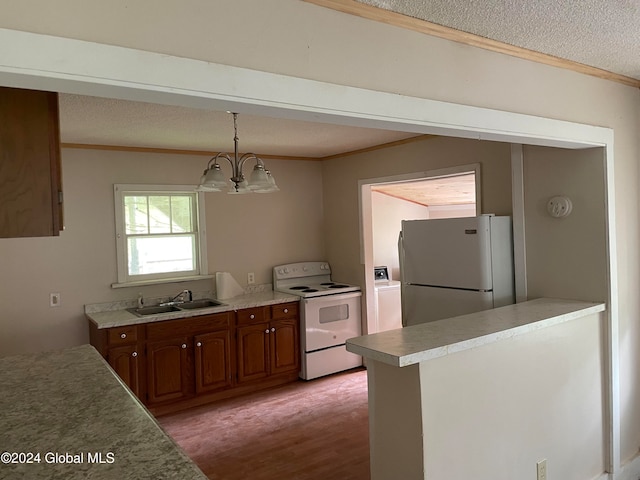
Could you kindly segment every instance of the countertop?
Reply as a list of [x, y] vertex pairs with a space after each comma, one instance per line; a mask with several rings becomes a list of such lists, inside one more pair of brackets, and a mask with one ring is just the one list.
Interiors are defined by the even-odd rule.
[[300, 301], [300, 296], [271, 291], [267, 291], [247, 294], [228, 299], [220, 300], [225, 305], [194, 310], [187, 310], [139, 317], [127, 311], [128, 306], [124, 302], [120, 303], [116, 302], [108, 304], [86, 305], [84, 315], [100, 329], [125, 326], [173, 319], [186, 318], [202, 315], [218, 313], [248, 308], [252, 308], [290, 302]]
[[[0, 358], [0, 452], [8, 452], [39, 454], [39, 463], [22, 464], [6, 463], [6, 453], [1, 454], [0, 478], [31, 479], [206, 479], [201, 471], [164, 432], [149, 413], [120, 381], [93, 347], [87, 345], [59, 351]], [[97, 463], [100, 454], [103, 463]]]
[[394, 366], [402, 367], [483, 345], [575, 319], [605, 310], [605, 303], [600, 303], [548, 298], [540, 298], [534, 300], [437, 321], [379, 333], [357, 337], [347, 340], [347, 351]]

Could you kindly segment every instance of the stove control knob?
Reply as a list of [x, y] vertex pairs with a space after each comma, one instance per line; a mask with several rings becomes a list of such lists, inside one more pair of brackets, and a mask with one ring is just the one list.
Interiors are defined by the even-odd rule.
[[284, 273], [287, 274], [289, 273], [289, 269], [288, 268], [284, 268]]
[[303, 269], [303, 271], [306, 271], [304, 272], [308, 271], [308, 267], [306, 266], [304, 266]]

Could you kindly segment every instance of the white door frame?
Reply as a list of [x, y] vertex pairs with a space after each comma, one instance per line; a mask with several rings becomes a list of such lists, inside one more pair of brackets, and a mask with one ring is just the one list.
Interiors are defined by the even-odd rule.
[[616, 244], [613, 171], [614, 159], [612, 129], [551, 119], [362, 89], [240, 68], [126, 48], [0, 28], [0, 45], [20, 45], [20, 48], [0, 48], [0, 85], [141, 101], [154, 103], [221, 110], [230, 110], [242, 113], [419, 133], [498, 141], [510, 143], [572, 148], [600, 146], [605, 148], [608, 278], [607, 318], [608, 356], [608, 447], [607, 464], [609, 472], [616, 474], [620, 468], [618, 361], [618, 317]]

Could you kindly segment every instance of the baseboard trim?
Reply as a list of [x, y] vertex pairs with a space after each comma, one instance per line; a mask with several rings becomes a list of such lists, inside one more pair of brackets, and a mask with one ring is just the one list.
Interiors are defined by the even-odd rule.
[[621, 467], [617, 474], [604, 473], [594, 478], [593, 480], [640, 480], [640, 451], [631, 460]]
[[640, 477], [640, 451], [630, 461], [623, 465], [620, 471], [617, 475], [610, 477], [613, 480], [638, 480]]

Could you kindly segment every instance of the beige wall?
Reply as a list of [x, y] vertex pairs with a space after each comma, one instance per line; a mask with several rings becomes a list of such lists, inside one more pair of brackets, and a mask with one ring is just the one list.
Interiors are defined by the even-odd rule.
[[[605, 301], [607, 297], [606, 240], [603, 149], [565, 150], [537, 147], [526, 147], [524, 151], [525, 203], [528, 292], [530, 299], [545, 296], [593, 301]], [[556, 195], [566, 195], [572, 202], [572, 213], [566, 218], [553, 218], [548, 214], [546, 205], [548, 200]]]
[[[113, 289], [109, 286], [117, 281], [115, 251], [113, 183], [192, 184], [198, 180], [207, 161], [205, 157], [79, 150], [63, 150], [63, 177], [65, 197], [65, 229], [58, 238], [0, 239], [0, 303], [3, 307], [0, 316], [0, 356], [65, 347], [88, 342], [88, 326], [83, 314], [84, 304], [136, 298], [139, 291], [147, 297], [171, 295], [186, 287], [196, 291], [214, 290], [213, 280], [129, 288]], [[281, 191], [272, 195], [233, 196], [221, 193], [205, 193], [208, 242], [209, 272], [228, 271], [245, 287], [248, 272], [255, 272], [256, 284], [271, 283], [272, 267], [278, 263], [323, 258], [321, 168], [320, 162], [269, 160], [268, 165], [277, 177]], [[61, 307], [49, 308], [49, 295], [52, 291], [61, 293]]]
[[[325, 9], [296, 0], [219, 0], [162, 1], [162, 8], [153, 0], [134, 2], [119, 0], [107, 3], [74, 0], [17, 2], [2, 0], [0, 26], [131, 47], [301, 77], [395, 93], [609, 127], [614, 131], [616, 221], [620, 326], [621, 449], [623, 461], [637, 454], [640, 443], [640, 302], [637, 293], [640, 288], [640, 224], [638, 218], [638, 132], [640, 128], [640, 93], [637, 89], [555, 68], [482, 50]], [[345, 258], [349, 262], [338, 270], [343, 278], [359, 281], [364, 273], [357, 268], [357, 237], [349, 225], [355, 224], [356, 189], [351, 180], [340, 181], [338, 169], [334, 161], [327, 168], [325, 191], [334, 192], [344, 187], [346, 193], [326, 202], [328, 228], [327, 259], [337, 266]], [[3, 256], [11, 259], [11, 250], [42, 245], [26, 240], [18, 245], [3, 242]], [[43, 252], [38, 263], [28, 269], [38, 276], [50, 258]], [[29, 287], [32, 278], [14, 280], [24, 288]], [[15, 295], [17, 287], [12, 287], [9, 297], [2, 297], [4, 304]], [[6, 317], [5, 323], [12, 321], [17, 311], [12, 309]], [[350, 207], [341, 215], [337, 214], [341, 202]], [[387, 168], [393, 171], [392, 162], [386, 161]], [[63, 322], [62, 317], [49, 323]]]

